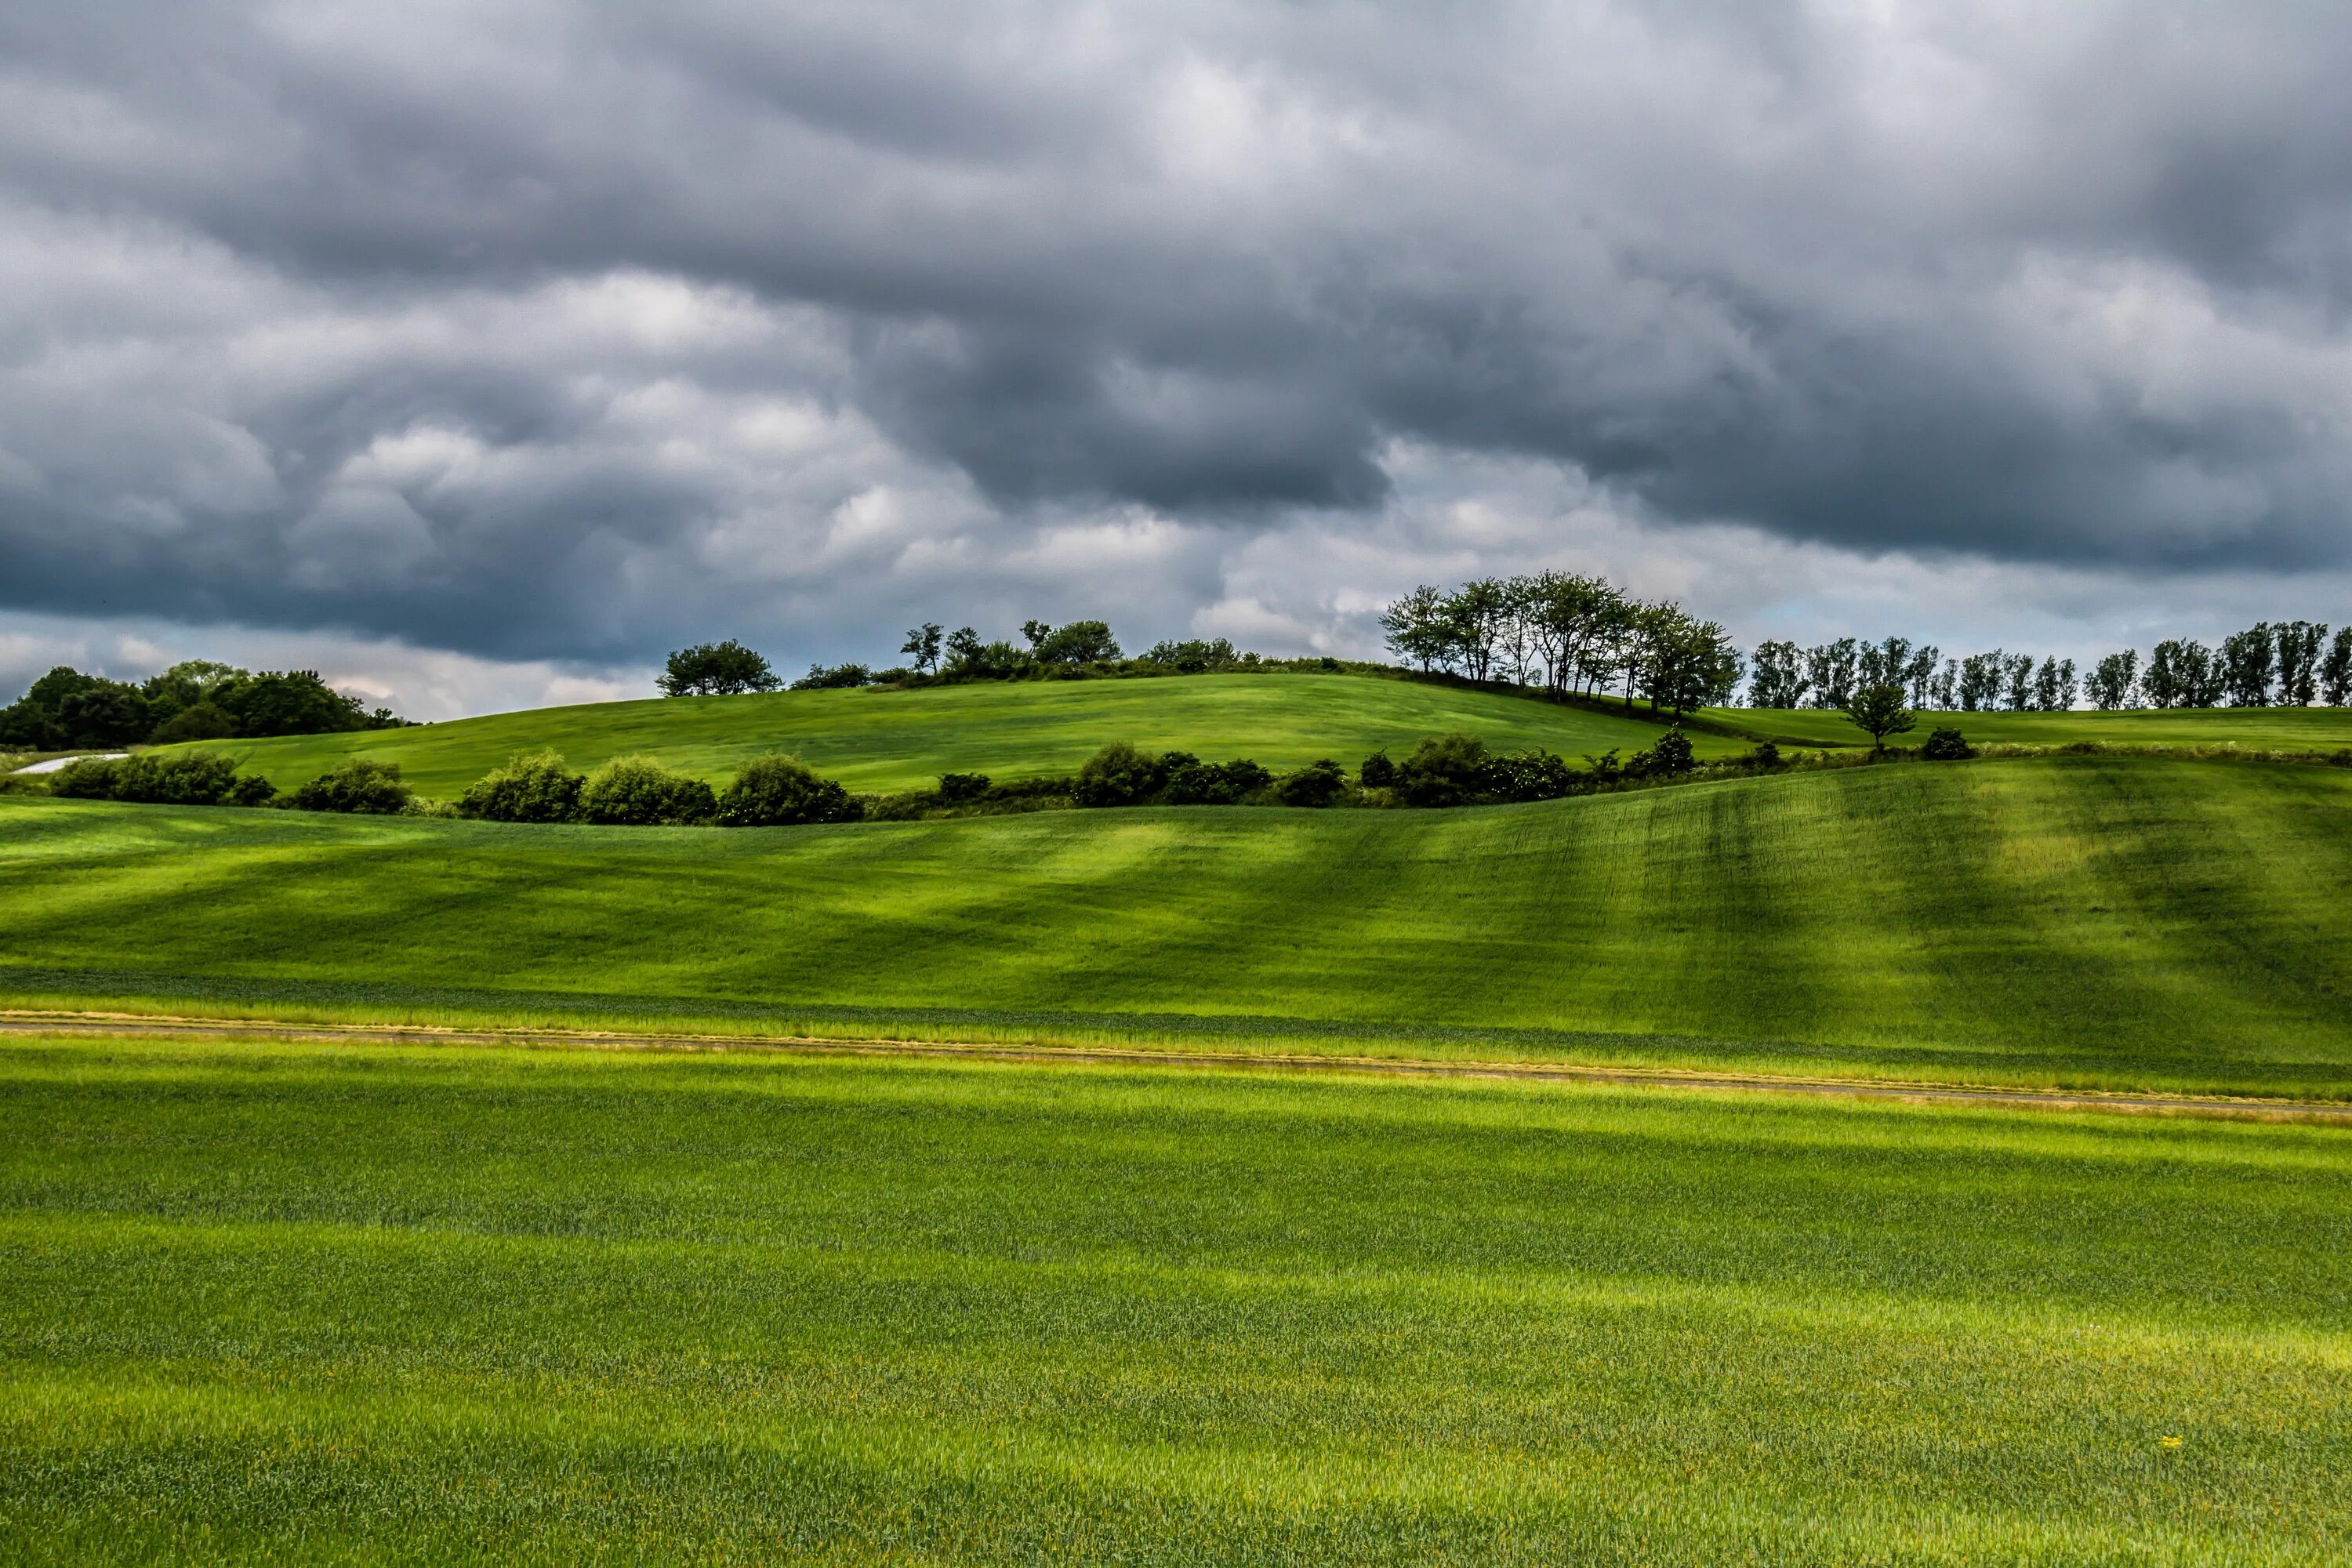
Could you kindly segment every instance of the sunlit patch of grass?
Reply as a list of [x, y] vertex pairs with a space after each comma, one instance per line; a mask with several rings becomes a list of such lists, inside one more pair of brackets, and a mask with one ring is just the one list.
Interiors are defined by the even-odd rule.
[[1511, 1087], [898, 1063], [78, 1039], [0, 1042], [0, 1553], [8, 1560], [369, 1561], [1861, 1562], [2337, 1561], [2348, 1529], [2352, 1140], [2321, 1131]]

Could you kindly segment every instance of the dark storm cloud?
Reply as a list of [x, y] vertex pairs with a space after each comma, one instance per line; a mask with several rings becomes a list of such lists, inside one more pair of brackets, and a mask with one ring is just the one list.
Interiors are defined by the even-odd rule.
[[13, 608], [332, 627], [507, 656], [633, 658], [723, 614], [817, 625], [960, 596], [1011, 612], [1075, 570], [1148, 619], [1174, 624], [1219, 591], [1203, 547], [1153, 531], [1156, 518], [1221, 539], [1381, 517], [1399, 503], [1395, 444], [1478, 461], [1558, 460], [1660, 518], [1732, 521], [1853, 549], [1952, 552], [2135, 574], [2345, 564], [2352, 452], [2352, 14], [2320, 6], [1721, 5], [1512, 6], [555, 4], [277, 7], [224, 1], [79, 7], [0, 3], [0, 589]]

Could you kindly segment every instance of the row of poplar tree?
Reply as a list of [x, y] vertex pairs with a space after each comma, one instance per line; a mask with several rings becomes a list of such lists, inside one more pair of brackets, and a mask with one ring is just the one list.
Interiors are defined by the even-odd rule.
[[1523, 576], [1476, 579], [1449, 592], [1425, 584], [1387, 606], [1381, 619], [1391, 652], [1423, 670], [1543, 688], [1556, 693], [1612, 694], [1675, 713], [1737, 701], [1744, 679], [1747, 706], [1844, 709], [1861, 690], [1885, 684], [1900, 688], [1912, 707], [1928, 710], [2061, 710], [2086, 701], [2096, 709], [2352, 705], [2352, 629], [2304, 621], [2258, 624], [2210, 647], [2189, 638], [2160, 641], [2144, 661], [2137, 649], [2110, 654], [2084, 672], [2071, 659], [1993, 650], [1958, 658], [1900, 637], [1872, 643], [1847, 637], [1811, 647], [1768, 640], [1744, 659], [1720, 623], [1696, 617], [1671, 600], [1642, 602], [1599, 576], [1546, 572]]
[[1849, 637], [1806, 648], [1786, 641], [1761, 643], [1754, 652], [1747, 692], [1748, 705], [1759, 708], [1844, 708], [1858, 690], [1884, 683], [1898, 686], [1913, 707], [1931, 710], [2060, 710], [2087, 702], [2098, 710], [2287, 706], [2352, 705], [2352, 626], [2336, 630], [2332, 642], [2323, 623], [2262, 623], [2224, 639], [2217, 649], [2188, 638], [2159, 641], [2146, 660], [2132, 648], [2109, 655], [2081, 674], [2073, 660], [1995, 650], [1959, 658], [1945, 658], [1939, 648], [1895, 637], [1872, 645]]

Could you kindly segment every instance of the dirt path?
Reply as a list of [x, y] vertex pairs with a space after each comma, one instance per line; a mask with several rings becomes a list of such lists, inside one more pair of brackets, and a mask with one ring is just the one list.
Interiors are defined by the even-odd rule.
[[748, 1051], [1233, 1070], [1355, 1073], [1402, 1078], [1491, 1079], [2053, 1110], [2352, 1125], [2352, 1104], [2273, 1099], [1974, 1087], [1948, 1084], [1541, 1063], [1437, 1061], [1405, 1058], [789, 1037], [674, 1035], [580, 1031], [466, 1029], [401, 1026], [328, 1025], [120, 1014], [0, 1009], [0, 1035], [100, 1035], [144, 1038], [207, 1037], [231, 1039], [688, 1052]]

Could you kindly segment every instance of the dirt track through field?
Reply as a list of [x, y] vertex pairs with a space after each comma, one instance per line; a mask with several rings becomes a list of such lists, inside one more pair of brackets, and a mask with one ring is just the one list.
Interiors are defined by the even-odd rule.
[[819, 1037], [440, 1028], [412, 1026], [328, 1025], [141, 1015], [0, 1009], [0, 1036], [97, 1035], [144, 1038], [188, 1038], [682, 1052], [757, 1052], [1272, 1072], [1332, 1072], [1405, 1078], [1570, 1083], [1610, 1087], [1895, 1100], [1906, 1102], [2352, 1125], [2352, 1104], [2272, 1099], [2049, 1089], [1546, 1063], [1435, 1061], [1407, 1058]]

